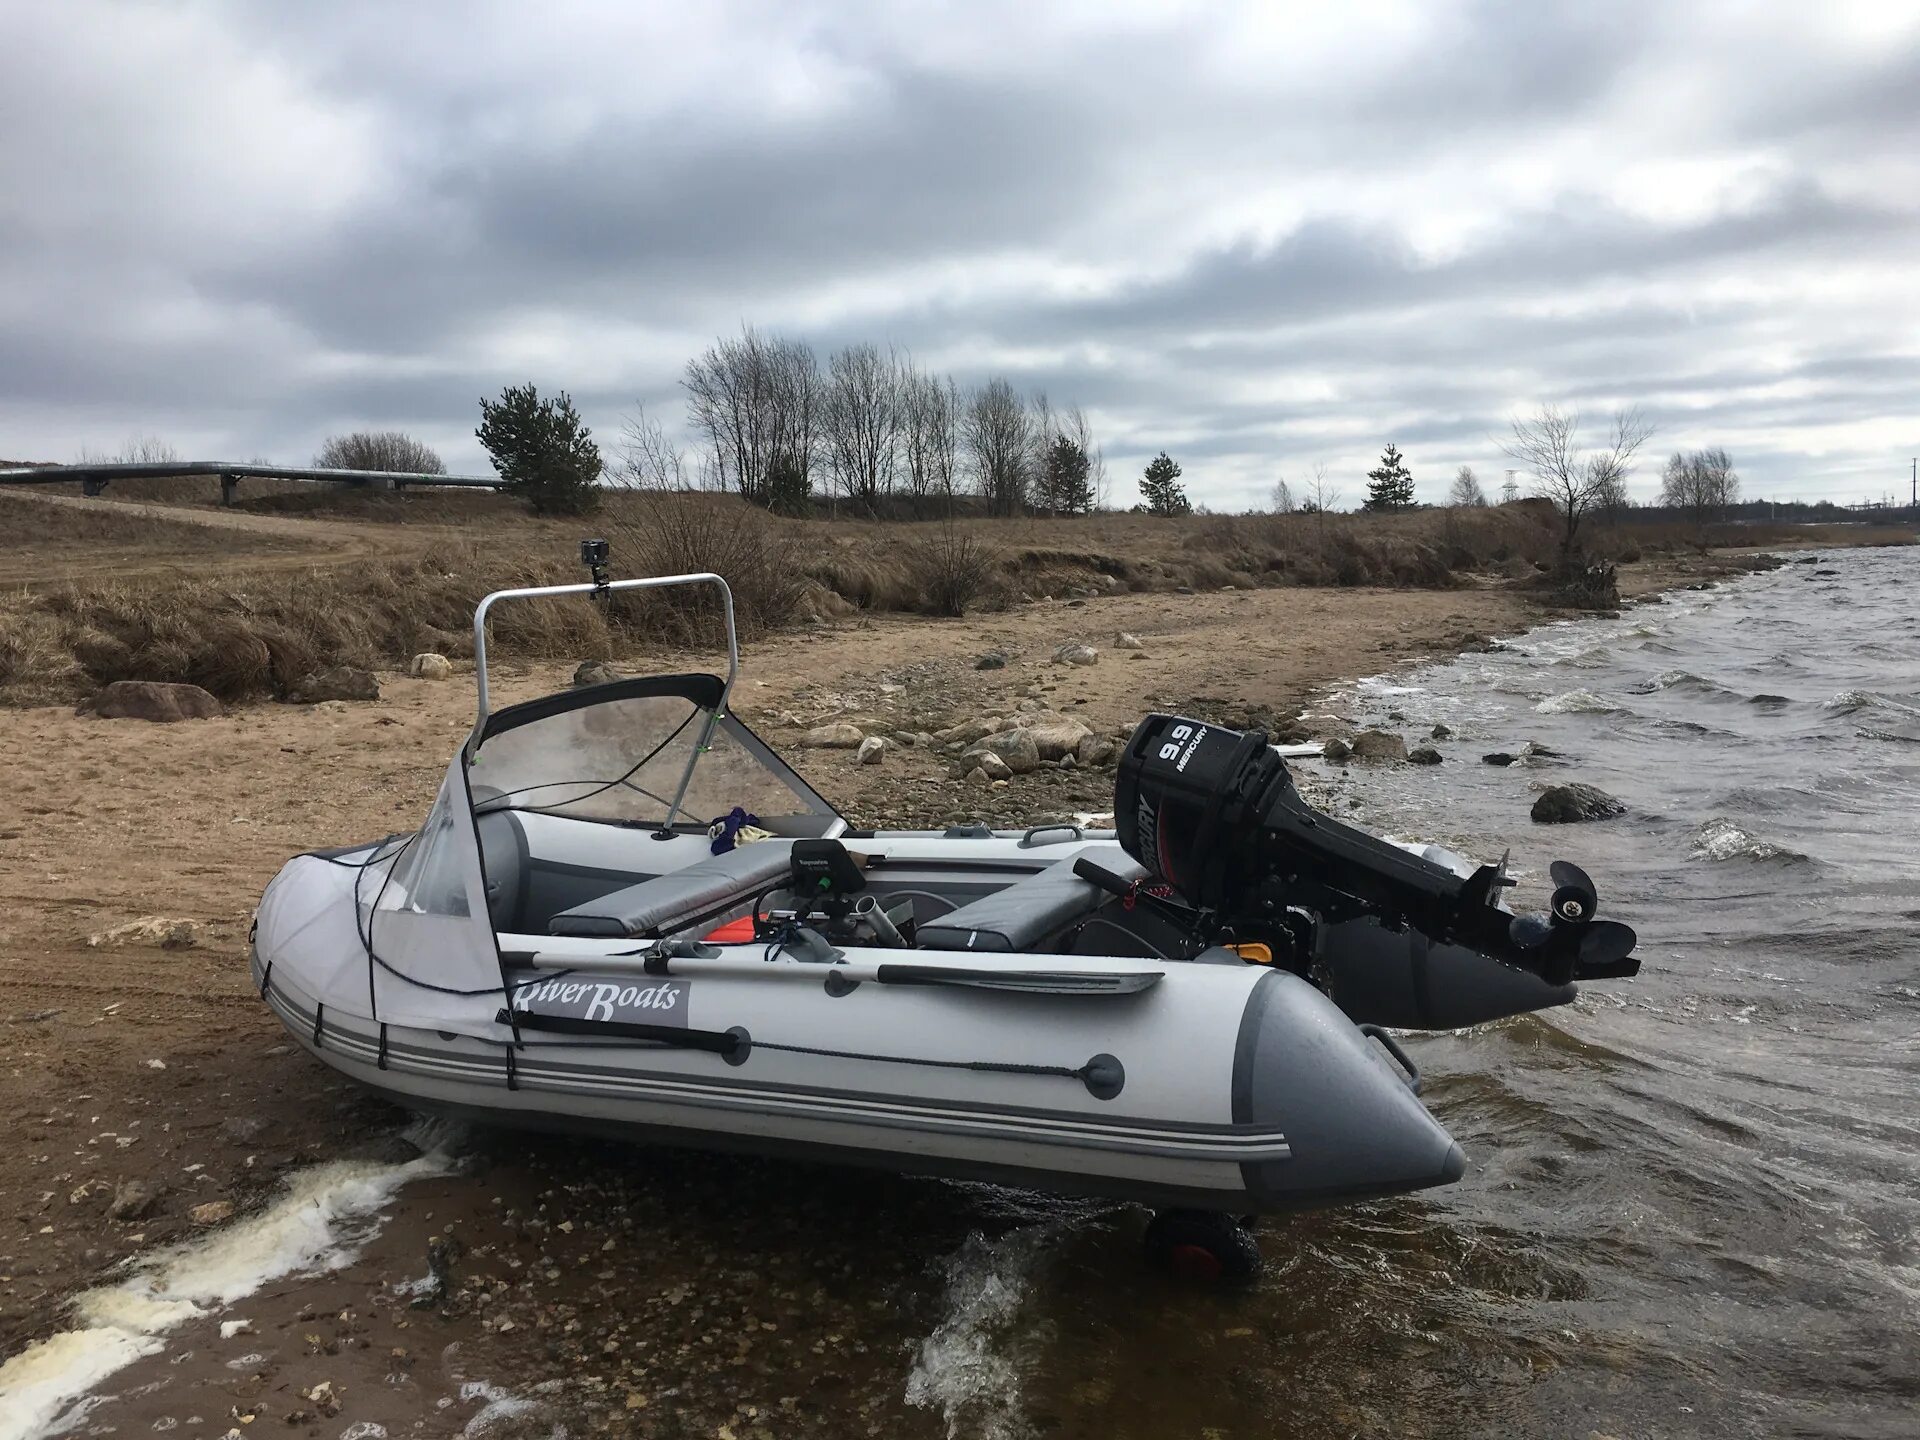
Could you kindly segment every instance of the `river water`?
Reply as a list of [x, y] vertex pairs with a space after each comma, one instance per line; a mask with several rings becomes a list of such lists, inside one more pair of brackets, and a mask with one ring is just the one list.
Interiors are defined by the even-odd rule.
[[[1394, 1201], [1263, 1224], [1267, 1276], [1246, 1292], [1194, 1291], [1140, 1264], [1140, 1211], [928, 1180], [530, 1137], [478, 1136], [459, 1167], [406, 1187], [378, 1240], [305, 1289], [247, 1300], [262, 1339], [229, 1363], [206, 1316], [195, 1344], [213, 1376], [244, 1362], [259, 1370], [264, 1414], [359, 1351], [314, 1348], [312, 1315], [389, 1315], [360, 1395], [404, 1381], [412, 1409], [391, 1398], [356, 1435], [626, 1433], [705, 1435], [861, 1434], [957, 1440], [1050, 1440], [1054, 1437], [1920, 1435], [1920, 714], [1920, 549], [1845, 551], [1607, 617], [1555, 623], [1485, 653], [1358, 683], [1316, 705], [1414, 736], [1447, 725], [1440, 768], [1302, 768], [1338, 812], [1388, 834], [1443, 842], [1482, 859], [1512, 847], [1521, 904], [1542, 902], [1547, 862], [1570, 858], [1595, 876], [1604, 913], [1639, 928], [1644, 971], [1553, 1012], [1405, 1042], [1428, 1077], [1427, 1103], [1470, 1154], [1462, 1183]], [[181, 1340], [120, 1376], [78, 1430], [126, 1434], [224, 1416]], [[459, 1368], [483, 1314], [497, 1364], [527, 1393], [601, 1397], [611, 1416], [498, 1428], [513, 1405]], [[428, 1236], [456, 1226], [472, 1246], [460, 1269], [478, 1298], [456, 1322], [406, 1308]], [[1607, 822], [1548, 828], [1526, 818], [1537, 787], [1561, 779], [1601, 785], [1628, 807]], [[393, 1356], [443, 1347], [437, 1367], [379, 1378]], [[1479, 757], [1532, 744], [1559, 753], [1494, 768]]]
[[[1132, 1435], [1920, 1435], [1920, 777], [1920, 549], [1844, 551], [1604, 618], [1555, 623], [1484, 653], [1368, 681], [1326, 698], [1332, 709], [1412, 735], [1445, 724], [1444, 765], [1334, 773], [1336, 808], [1375, 828], [1489, 857], [1512, 845], [1522, 901], [1541, 902], [1547, 861], [1567, 857], [1594, 875], [1605, 913], [1639, 928], [1644, 969], [1636, 981], [1590, 986], [1573, 1007], [1408, 1043], [1428, 1078], [1427, 1103], [1469, 1151], [1470, 1171], [1455, 1188], [1266, 1226], [1267, 1278], [1242, 1298], [1182, 1296], [1129, 1268], [1118, 1223], [1083, 1224], [1080, 1244], [1039, 1246], [1027, 1231], [972, 1243], [951, 1264], [951, 1317], [919, 1354], [919, 1393], [954, 1396], [952, 1433]], [[1538, 785], [1577, 778], [1623, 799], [1628, 814], [1607, 822], [1548, 828], [1526, 818]], [[1533, 743], [1564, 756], [1489, 767], [1479, 757]]]

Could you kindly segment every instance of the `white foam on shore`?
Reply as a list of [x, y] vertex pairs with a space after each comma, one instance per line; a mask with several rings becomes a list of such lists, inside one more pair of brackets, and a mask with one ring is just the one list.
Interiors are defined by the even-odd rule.
[[946, 1316], [918, 1348], [905, 1393], [910, 1404], [940, 1411], [950, 1440], [1023, 1440], [1032, 1433], [1022, 1414], [1022, 1377], [1029, 1369], [1015, 1326], [1039, 1261], [1056, 1230], [1050, 1224], [1025, 1227], [991, 1239], [975, 1232], [947, 1264]]
[[209, 1315], [285, 1275], [336, 1270], [351, 1262], [377, 1228], [381, 1211], [403, 1184], [450, 1168], [450, 1156], [437, 1150], [400, 1165], [347, 1161], [325, 1163], [299, 1172], [290, 1179], [286, 1193], [267, 1208], [192, 1242], [139, 1259], [126, 1280], [81, 1294], [72, 1304], [76, 1326], [31, 1346], [0, 1366], [0, 1440], [31, 1440], [52, 1433], [97, 1385], [124, 1367], [164, 1348], [163, 1334], [184, 1321]]

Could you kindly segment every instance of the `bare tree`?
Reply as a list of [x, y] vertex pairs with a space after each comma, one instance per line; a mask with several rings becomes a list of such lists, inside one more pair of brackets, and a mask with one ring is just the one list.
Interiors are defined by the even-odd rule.
[[646, 414], [644, 405], [636, 405], [634, 412], [623, 420], [620, 457], [614, 471], [614, 483], [620, 487], [660, 492], [683, 491], [697, 488], [689, 482], [685, 459], [680, 449], [659, 423]]
[[1729, 454], [1724, 448], [1712, 447], [1685, 454], [1676, 451], [1669, 459], [1662, 481], [1661, 504], [1680, 511], [1686, 515], [1695, 532], [1695, 543], [1705, 551], [1709, 526], [1724, 517], [1725, 511], [1738, 499], [1739, 481]]
[[445, 474], [444, 463], [435, 451], [422, 442], [398, 431], [356, 432], [327, 439], [312, 462], [316, 468], [353, 469], [418, 474]]
[[962, 402], [952, 377], [934, 375], [913, 369], [909, 363], [902, 377], [902, 456], [906, 488], [917, 515], [937, 503], [945, 514], [951, 514], [957, 471]]
[[1544, 404], [1532, 418], [1514, 418], [1510, 437], [1502, 442], [1503, 450], [1533, 477], [1535, 494], [1552, 502], [1562, 522], [1562, 560], [1570, 560], [1575, 554], [1580, 525], [1589, 513], [1622, 490], [1634, 456], [1654, 429], [1635, 407], [1616, 410], [1604, 441], [1590, 451], [1581, 444], [1579, 414]]
[[971, 395], [963, 422], [963, 436], [979, 488], [990, 515], [1011, 516], [1020, 513], [1026, 503], [1031, 457], [1031, 425], [1021, 398], [1004, 378], [994, 377]]
[[831, 357], [821, 397], [820, 428], [825, 458], [841, 494], [871, 517], [878, 515], [882, 497], [892, 494], [902, 421], [902, 367], [898, 356], [868, 342], [848, 346]]
[[1449, 504], [1456, 507], [1484, 507], [1487, 502], [1477, 477], [1471, 466], [1462, 464], [1458, 470], [1449, 491]]
[[96, 450], [89, 446], [82, 447], [76, 458], [77, 464], [171, 464], [180, 462], [179, 453], [171, 444], [157, 437], [136, 435], [127, 440], [116, 452], [109, 453]]
[[719, 341], [688, 364], [681, 384], [687, 395], [690, 422], [706, 440], [719, 481], [752, 502], [771, 509], [792, 510], [803, 508], [810, 493], [818, 417], [819, 370], [812, 350], [804, 342], [763, 335], [748, 326], [737, 339]]
[[1271, 491], [1269, 508], [1274, 514], [1292, 514], [1296, 507], [1292, 488], [1283, 476], [1278, 476], [1275, 481]]
[[1093, 434], [1091, 425], [1084, 412], [1077, 404], [1062, 412], [1060, 419], [1060, 433], [1074, 444], [1088, 461], [1087, 483], [1092, 496], [1091, 509], [1098, 510], [1107, 508], [1109, 484], [1103, 453]]

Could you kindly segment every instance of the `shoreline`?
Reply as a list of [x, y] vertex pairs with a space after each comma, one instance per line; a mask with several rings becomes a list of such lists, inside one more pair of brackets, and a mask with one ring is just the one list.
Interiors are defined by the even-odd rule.
[[[65, 1301], [108, 1278], [118, 1262], [214, 1232], [194, 1220], [194, 1207], [227, 1203], [241, 1216], [271, 1203], [285, 1176], [327, 1158], [402, 1158], [391, 1139], [403, 1117], [289, 1046], [246, 982], [245, 943], [251, 904], [286, 854], [409, 827], [424, 815], [447, 755], [470, 723], [470, 687], [382, 676], [381, 702], [243, 708], [222, 719], [161, 726], [83, 719], [60, 707], [15, 712], [14, 741], [23, 777], [16, 818], [0, 824], [0, 873], [7, 874], [0, 960], [10, 999], [0, 1024], [21, 1140], [0, 1163], [0, 1211], [10, 1218], [0, 1250], [0, 1357], [64, 1327]], [[933, 718], [1006, 713], [1027, 699], [1085, 718], [1098, 734], [1129, 726], [1146, 710], [1212, 707], [1225, 722], [1291, 717], [1327, 686], [1482, 645], [1567, 613], [1507, 587], [1440, 591], [1233, 590], [1188, 596], [1129, 594], [1040, 603], [954, 622], [887, 616], [768, 637], [747, 649], [735, 707], [854, 821], [909, 826], [965, 817], [1020, 824], [1111, 806], [1112, 769], [1040, 771], [990, 791], [946, 778], [944, 758], [901, 746], [877, 766], [856, 766], [850, 751], [793, 749], [806, 726], [853, 717], [908, 734]], [[1756, 568], [1742, 558], [1683, 558], [1622, 569], [1628, 603]], [[430, 1323], [401, 1305], [364, 1306], [357, 1350], [406, 1349], [406, 1331]], [[478, 1352], [500, 1351], [470, 1373], [513, 1374], [518, 1359], [472, 1313], [431, 1319]], [[425, 1227], [412, 1204], [379, 1237], [365, 1264], [410, 1252], [413, 1274], [424, 1268]], [[192, 922], [192, 942], [171, 949], [107, 938], [115, 926], [150, 916]], [[512, 698], [565, 684], [567, 666], [509, 668], [499, 688]], [[1088, 668], [1053, 663], [1058, 644], [1104, 636], [1099, 661]], [[506, 1246], [498, 1215], [466, 1214], [468, 1247]], [[150, 1191], [152, 1208], [125, 1220], [106, 1213], [128, 1181]], [[263, 1326], [270, 1309], [297, 1328], [301, 1306], [253, 1300], [237, 1308]], [[673, 1159], [665, 1169], [708, 1176], [713, 1162]], [[1140, 636], [1141, 651], [1110, 648], [1120, 629]], [[987, 650], [1009, 656], [1000, 669], [972, 668]], [[520, 1174], [521, 1204], [537, 1206], [537, 1187]], [[353, 1280], [333, 1276], [327, 1290], [350, 1297]], [[375, 1407], [350, 1418], [392, 1419]]]

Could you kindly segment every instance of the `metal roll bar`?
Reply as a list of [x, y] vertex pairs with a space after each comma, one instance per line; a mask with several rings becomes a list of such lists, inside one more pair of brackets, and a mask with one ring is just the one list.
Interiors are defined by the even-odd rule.
[[486, 619], [491, 607], [500, 601], [580, 595], [603, 595], [614, 591], [710, 584], [720, 589], [727, 636], [728, 664], [722, 690], [681, 777], [662, 828], [672, 825], [679, 813], [696, 764], [709, 745], [721, 716], [725, 714], [738, 671], [739, 655], [733, 600], [728, 584], [718, 573], [704, 573], [504, 590], [488, 594], [477, 605], [474, 621], [475, 666], [477, 683], [477, 716], [470, 743], [478, 745], [490, 714], [490, 693], [486, 654]]

